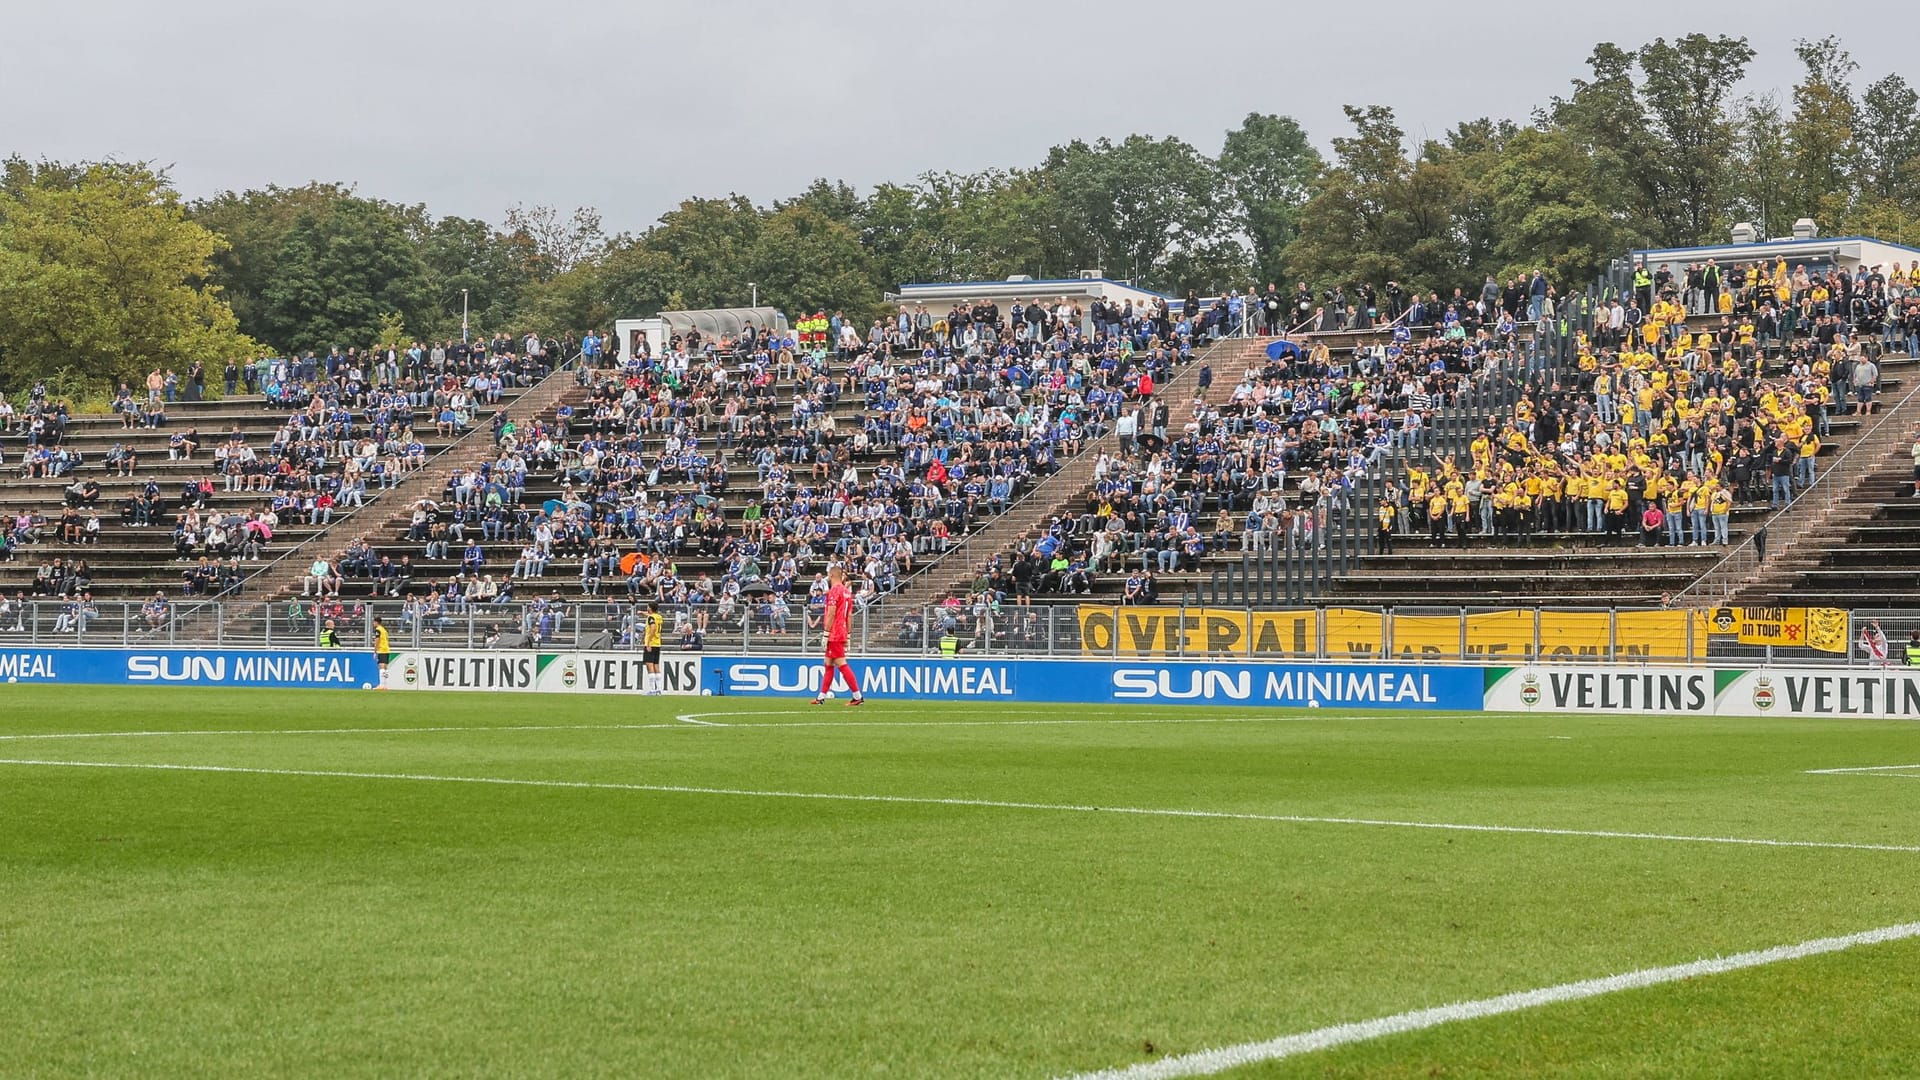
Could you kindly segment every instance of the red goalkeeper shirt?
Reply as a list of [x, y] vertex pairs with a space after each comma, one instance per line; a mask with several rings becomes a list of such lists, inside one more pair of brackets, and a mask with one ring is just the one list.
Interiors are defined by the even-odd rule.
[[826, 595], [825, 602], [825, 617], [826, 635], [829, 641], [846, 642], [850, 636], [853, 596], [851, 590], [844, 584], [831, 586]]

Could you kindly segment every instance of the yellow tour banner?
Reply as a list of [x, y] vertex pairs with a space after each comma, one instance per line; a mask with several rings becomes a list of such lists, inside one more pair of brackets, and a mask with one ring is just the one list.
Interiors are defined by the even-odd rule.
[[1338, 608], [1253, 612], [1232, 608], [1114, 607], [1083, 605], [1078, 608], [1083, 656], [1303, 659], [1318, 656], [1323, 617], [1326, 656], [1343, 659], [1425, 659], [1506, 660], [1608, 658], [1610, 640], [1617, 638], [1616, 658], [1685, 659], [1689, 654], [1689, 625], [1692, 621], [1692, 656], [1703, 663], [1707, 655], [1708, 613], [1677, 610], [1618, 612], [1539, 612], [1537, 625], [1539, 652], [1535, 654], [1536, 614], [1532, 609], [1494, 610], [1461, 615], [1393, 615], [1390, 631], [1384, 614], [1375, 610]]
[[1848, 652], [1847, 629], [1847, 613], [1841, 609], [1789, 607], [1721, 607], [1712, 609], [1709, 618], [1712, 634], [1723, 636], [1735, 636], [1738, 643], [1793, 648], [1808, 648], [1831, 653]]

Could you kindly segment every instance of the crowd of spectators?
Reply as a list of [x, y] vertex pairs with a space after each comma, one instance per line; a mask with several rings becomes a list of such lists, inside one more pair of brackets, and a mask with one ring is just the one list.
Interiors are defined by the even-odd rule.
[[1749, 336], [1763, 349], [1781, 349], [1800, 339], [1824, 346], [1840, 335], [1880, 350], [1920, 355], [1920, 261], [1850, 268], [1829, 264], [1788, 264], [1785, 260], [1736, 262], [1723, 268], [1712, 259], [1678, 268], [1665, 264], [1636, 266], [1632, 295], [1615, 302], [1621, 316], [1608, 319], [1612, 331], [1633, 330], [1639, 322], [1630, 309], [1650, 318], [1656, 303], [1684, 316], [1725, 315], [1721, 330], [1731, 334], [1750, 324]]
[[[1207, 552], [1319, 546], [1333, 519], [1352, 515], [1358, 479], [1403, 455], [1413, 460], [1379, 516], [1381, 543], [1424, 532], [1434, 544], [1565, 532], [1637, 537], [1641, 543], [1727, 544], [1735, 504], [1785, 505], [1815, 480], [1816, 458], [1835, 412], [1872, 410], [1882, 350], [1920, 351], [1920, 266], [1864, 269], [1709, 264], [1639, 269], [1633, 289], [1591, 311], [1536, 272], [1442, 295], [1387, 285], [1233, 291], [1205, 305], [1012, 301], [907, 309], [860, 327], [838, 315], [807, 320], [808, 340], [750, 329], [737, 340], [682, 333], [656, 355], [612, 357], [597, 336], [581, 341], [583, 393], [552, 415], [520, 424], [495, 414], [493, 459], [450, 476], [440, 498], [416, 504], [399, 559], [360, 540], [307, 585], [314, 599], [335, 599], [344, 580], [366, 579], [377, 597], [406, 600], [406, 622], [428, 628], [508, 603], [563, 609], [553, 577], [608, 605], [601, 622], [628, 634], [638, 602], [664, 601], [684, 639], [704, 635], [715, 617], [779, 634], [805, 620], [825, 562], [842, 562], [871, 602], [1101, 435], [1118, 431], [1120, 450], [1099, 458], [1085, 505], [1055, 518], [1038, 538], [989, 560], [951, 618], [972, 619], [1041, 594], [1077, 595], [1124, 574], [1123, 602], [1152, 603], [1161, 576], [1194, 568]], [[283, 521], [321, 525], [425, 463], [415, 413], [426, 411], [439, 438], [467, 432], [507, 389], [535, 380], [576, 343], [498, 338], [471, 347], [450, 343], [290, 357], [227, 367], [228, 393], [243, 385], [288, 418], [267, 444], [188, 429], [168, 434], [170, 460], [209, 460], [210, 470], [169, 501], [151, 480], [120, 508], [125, 526], [172, 522], [191, 592], [226, 592], [239, 560], [257, 559]], [[1262, 331], [1390, 329], [1392, 342], [1336, 358], [1323, 347], [1281, 352], [1215, 396], [1208, 369], [1189, 403], [1154, 393], [1204, 340], [1252, 323]], [[69, 416], [38, 392], [20, 413], [0, 402], [0, 434], [26, 434], [20, 475], [69, 477], [91, 463], [61, 443]], [[1433, 412], [1530, 373], [1533, 381], [1457, 459], [1426, 456]], [[204, 393], [205, 372], [152, 372], [142, 393], [124, 385], [115, 399], [125, 427], [165, 427], [168, 402]], [[1522, 326], [1591, 315], [1571, 370], [1519, 371]], [[6, 537], [13, 548], [47, 539], [87, 543], [102, 527], [92, 503], [72, 489], [59, 522], [17, 516]], [[219, 514], [208, 509], [214, 490], [260, 494], [258, 510]], [[101, 463], [111, 475], [136, 476], [140, 455], [123, 443]], [[558, 632], [565, 614], [522, 618], [521, 632]]]
[[[260, 406], [284, 415], [284, 422], [264, 437], [237, 424], [220, 433], [168, 425], [174, 402], [205, 400], [208, 373], [197, 364], [182, 375], [156, 368], [144, 381], [115, 387], [110, 404], [127, 433], [164, 429], [166, 461], [204, 463], [204, 473], [166, 484], [142, 471], [142, 452], [130, 434], [95, 460], [69, 438], [72, 410], [37, 383], [19, 408], [0, 397], [0, 463], [14, 467], [21, 479], [67, 479], [57, 518], [28, 507], [12, 513], [0, 531], [0, 561], [14, 561], [24, 548], [55, 541], [64, 546], [97, 546], [108, 528], [170, 527], [182, 598], [227, 598], [241, 594], [250, 564], [266, 560], [281, 524], [320, 527], [426, 465], [426, 439], [458, 437], [496, 408], [506, 391], [545, 377], [555, 363], [578, 348], [577, 340], [495, 337], [470, 345], [457, 342], [255, 359], [225, 366], [226, 395], [256, 394]], [[86, 564], [44, 559], [33, 581], [33, 597], [76, 605], [91, 584]], [[81, 628], [96, 616], [89, 600], [61, 617], [62, 628]], [[97, 475], [135, 482], [114, 500], [105, 500]], [[141, 609], [148, 624], [162, 606], [171, 620], [171, 602], [161, 593]], [[19, 461], [6, 461], [6, 442], [20, 440]]]
[[[1836, 414], [1873, 412], [1880, 375], [1878, 358], [1890, 350], [1920, 352], [1920, 299], [1913, 270], [1816, 271], [1755, 263], [1722, 269], [1709, 261], [1681, 271], [1640, 269], [1637, 288], [1600, 306], [1592, 334], [1577, 333], [1575, 369], [1534, 387], [1508, 415], [1492, 416], [1462, 459], [1435, 459], [1410, 469], [1398, 505], [1381, 513], [1381, 542], [1390, 548], [1394, 533], [1426, 534], [1430, 544], [1465, 544], [1472, 535], [1513, 543], [1544, 532], [1598, 535], [1650, 546], [1728, 545], [1735, 506], [1764, 503], [1770, 509], [1785, 508], [1817, 478], [1818, 455]], [[1720, 318], [1702, 327], [1700, 315]]]
[[1100, 455], [1083, 507], [1053, 518], [1041, 535], [985, 562], [967, 603], [1024, 606], [1037, 594], [1086, 595], [1102, 580], [1119, 583], [1121, 604], [1154, 604], [1161, 575], [1195, 570], [1208, 552], [1310, 550], [1326, 546], [1329, 527], [1356, 514], [1355, 489], [1369, 472], [1380, 473], [1395, 450], [1422, 446], [1434, 410], [1489, 392], [1520, 370], [1512, 321], [1465, 301], [1422, 335], [1402, 319], [1392, 327], [1391, 342], [1336, 358], [1328, 348], [1278, 348], [1264, 362], [1248, 366], [1226, 395], [1214, 394], [1210, 365], [1197, 372], [1195, 395], [1182, 409], [1157, 398], [1134, 403], [1117, 419], [1119, 453]]
[[[350, 551], [340, 570], [390, 596], [408, 593], [395, 579], [433, 574], [409, 600], [410, 621], [430, 626], [560, 577], [577, 577], [579, 594], [608, 599], [608, 628], [627, 633], [632, 603], [660, 601], [684, 638], [703, 637], [714, 619], [772, 634], [796, 631], [817, 604], [827, 561], [842, 563], [869, 604], [986, 518], [1001, 512], [1153, 390], [1192, 354], [1193, 325], [1159, 310], [1086, 312], [1073, 305], [981, 303], [921, 319], [909, 312], [859, 328], [837, 316], [804, 321], [824, 328], [811, 349], [793, 336], [750, 329], [737, 340], [675, 335], [658, 356], [644, 352], [581, 370], [582, 393], [548, 417], [497, 429], [494, 460], [452, 474], [440, 498], [415, 506], [408, 530], [410, 573], [363, 541]], [[552, 498], [528, 500], [529, 477]]]
[[[70, 411], [36, 384], [23, 411], [0, 406], [0, 435], [24, 438], [19, 477], [71, 479], [62, 492], [64, 507], [56, 519], [26, 508], [10, 517], [0, 555], [11, 561], [19, 549], [44, 542], [94, 546], [110, 523], [129, 529], [170, 526], [175, 557], [190, 564], [181, 573], [183, 593], [196, 596], [235, 595], [246, 575], [241, 563], [262, 561], [282, 524], [323, 526], [427, 464], [426, 438], [456, 438], [497, 407], [507, 389], [537, 382], [576, 342], [497, 337], [471, 346], [457, 343], [366, 350], [346, 349], [226, 365], [225, 392], [258, 394], [263, 408], [286, 415], [284, 422], [264, 438], [235, 424], [223, 434], [203, 433], [196, 425], [168, 430], [165, 450], [169, 462], [204, 462], [207, 471], [180, 481], [177, 491], [150, 474], [118, 500], [116, 519], [92, 470], [123, 480], [140, 476], [141, 451], [130, 441], [116, 442], [97, 464], [68, 439]], [[206, 374], [197, 364], [184, 378], [156, 368], [139, 388], [123, 382], [114, 393], [112, 408], [126, 429], [166, 428], [169, 403], [204, 398]], [[216, 494], [242, 496], [251, 508], [216, 507]], [[422, 423], [435, 425], [428, 437]]]

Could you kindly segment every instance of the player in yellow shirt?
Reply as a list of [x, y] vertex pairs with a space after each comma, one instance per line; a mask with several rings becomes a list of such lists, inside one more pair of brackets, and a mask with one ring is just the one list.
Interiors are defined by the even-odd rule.
[[660, 665], [664, 619], [660, 613], [658, 602], [649, 603], [643, 626], [643, 656], [646, 672], [643, 690], [646, 695], [657, 696], [663, 693]]
[[372, 619], [373, 641], [380, 676], [377, 688], [381, 690], [387, 689], [386, 677], [392, 654], [389, 633], [382, 620], [377, 616]]

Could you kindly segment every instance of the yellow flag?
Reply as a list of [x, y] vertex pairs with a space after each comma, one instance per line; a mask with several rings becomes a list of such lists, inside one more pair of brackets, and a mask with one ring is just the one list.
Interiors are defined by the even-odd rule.
[[1813, 649], [1829, 653], [1846, 654], [1849, 648], [1847, 612], [1841, 609], [1823, 608], [1811, 608], [1806, 611], [1806, 631], [1807, 645]]

